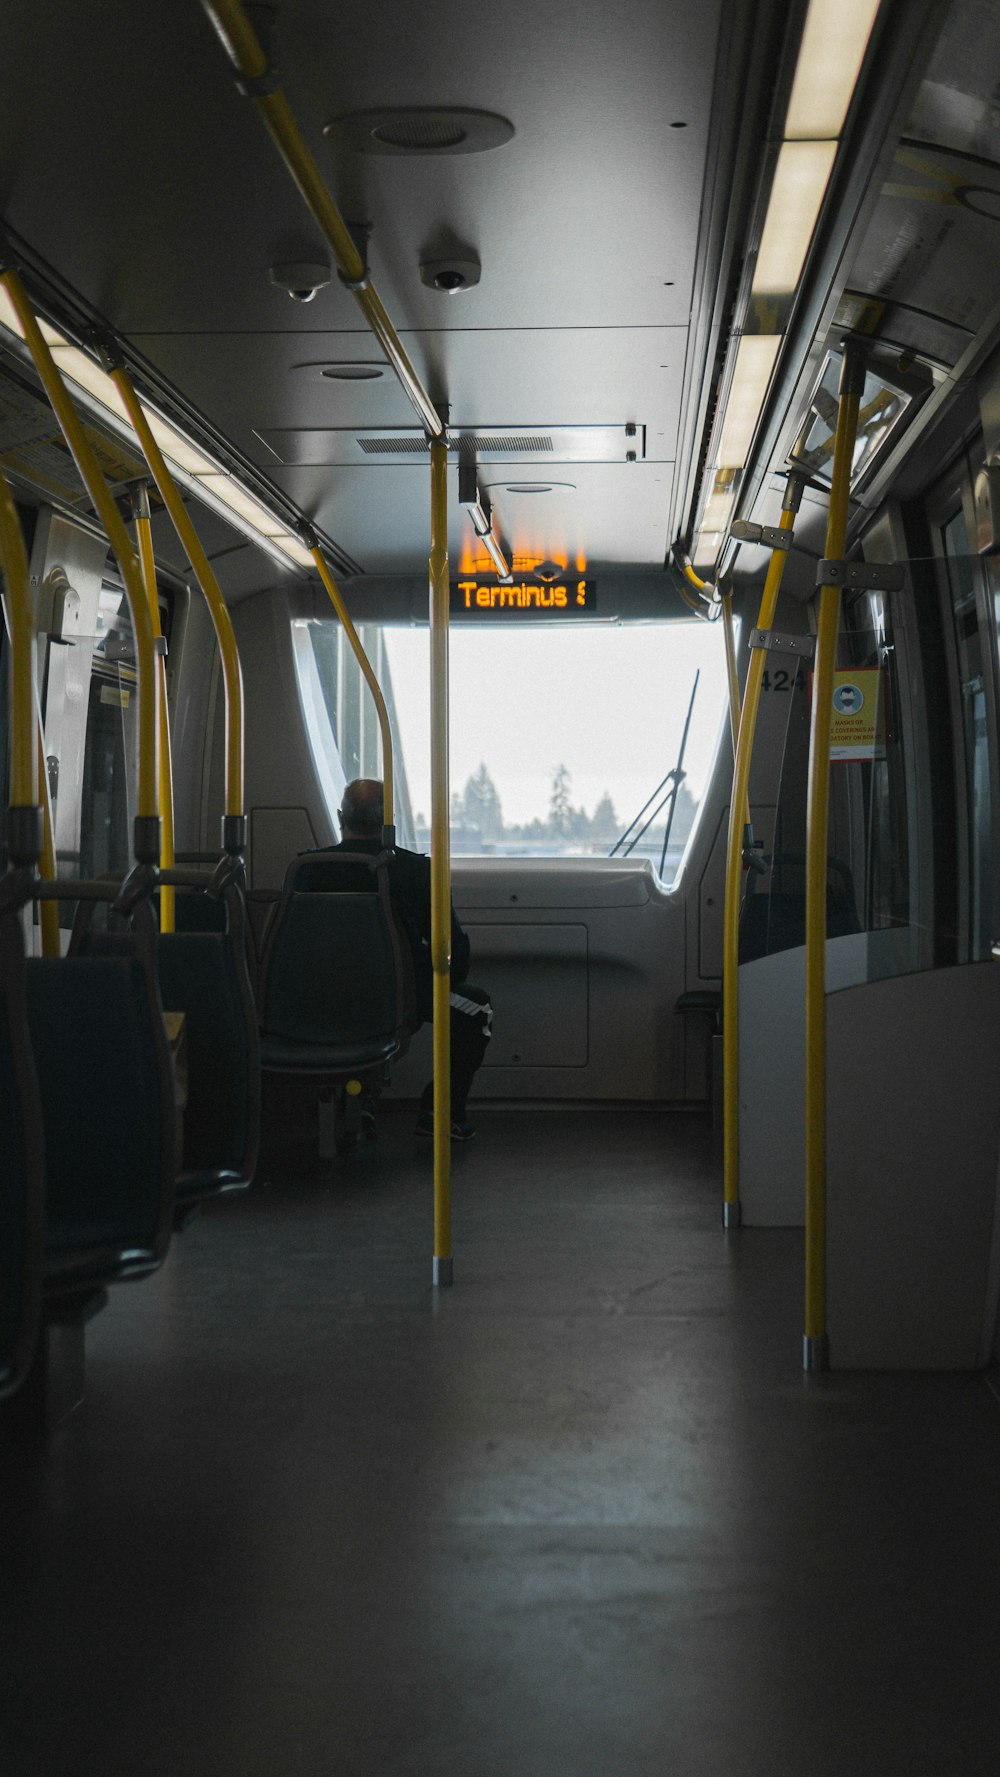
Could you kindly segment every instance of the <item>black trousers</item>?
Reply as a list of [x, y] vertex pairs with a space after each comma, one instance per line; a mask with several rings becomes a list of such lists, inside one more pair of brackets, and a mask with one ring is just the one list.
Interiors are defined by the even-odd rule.
[[[468, 983], [464, 983], [450, 992], [451, 1088], [451, 1116], [454, 1121], [464, 1121], [467, 1098], [476, 1072], [483, 1061], [491, 1035], [492, 1005], [486, 992]], [[433, 1079], [424, 1088], [421, 1104], [424, 1110], [433, 1110]]]

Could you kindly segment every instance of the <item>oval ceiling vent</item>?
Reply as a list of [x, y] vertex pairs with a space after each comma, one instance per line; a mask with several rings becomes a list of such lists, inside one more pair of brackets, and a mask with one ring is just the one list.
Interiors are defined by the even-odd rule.
[[324, 128], [324, 132], [338, 148], [362, 154], [387, 155], [434, 155], [479, 153], [498, 147], [510, 140], [514, 133], [513, 125], [500, 115], [478, 110], [455, 107], [416, 107], [367, 110], [333, 119]]

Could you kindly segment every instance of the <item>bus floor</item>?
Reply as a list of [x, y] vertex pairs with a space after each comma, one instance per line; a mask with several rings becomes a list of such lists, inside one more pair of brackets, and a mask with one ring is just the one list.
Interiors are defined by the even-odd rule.
[[412, 1138], [413, 1107], [384, 1106], [377, 1142], [331, 1168], [311, 1159], [312, 1126], [267, 1157], [260, 1184], [242, 1199], [218, 1203], [178, 1240], [158, 1277], [118, 1291], [89, 1331], [87, 1401], [46, 1443], [7, 1443], [2, 1460], [4, 1767], [11, 1777], [732, 1777], [880, 1777], [991, 1773], [1000, 1765], [1000, 1405], [984, 1376], [834, 1374], [805, 1383], [800, 1372], [801, 1235], [791, 1231], [722, 1233], [709, 1130], [700, 1116], [654, 1106], [475, 1106], [479, 1140], [454, 1154], [455, 1284], [431, 1290], [431, 1158]]

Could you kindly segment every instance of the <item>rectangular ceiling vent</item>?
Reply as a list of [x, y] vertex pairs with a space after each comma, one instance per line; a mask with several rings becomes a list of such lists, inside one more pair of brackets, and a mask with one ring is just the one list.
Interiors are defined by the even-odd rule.
[[[645, 452], [645, 427], [635, 424], [570, 426], [481, 428], [455, 425], [448, 433], [449, 458], [480, 463], [524, 461], [624, 463], [643, 459]], [[426, 463], [429, 449], [424, 434], [417, 428], [388, 428], [359, 432], [351, 428], [271, 428], [258, 430], [257, 436], [270, 457], [285, 466], [337, 467], [369, 462], [375, 465]]]

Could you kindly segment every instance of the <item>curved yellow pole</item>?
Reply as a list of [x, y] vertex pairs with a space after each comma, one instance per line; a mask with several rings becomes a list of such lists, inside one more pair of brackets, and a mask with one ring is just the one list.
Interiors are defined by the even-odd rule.
[[721, 594], [730, 714], [730, 721], [734, 760], [738, 741], [740, 714], [740, 698], [736, 660], [732, 595], [729, 591]]
[[267, 57], [239, 0], [201, 0], [228, 57], [254, 101], [302, 197], [334, 253], [342, 275], [430, 437], [443, 436], [443, 422], [419, 378], [367, 274], [367, 270], [340, 212], [329, 194], [310, 151], [269, 66]]
[[207, 602], [219, 646], [225, 695], [226, 749], [225, 802], [227, 822], [236, 823], [236, 829], [224, 839], [225, 850], [238, 852], [243, 850], [244, 784], [243, 771], [244, 741], [243, 688], [238, 651], [231, 619], [215, 576], [172, 475], [157, 444], [126, 368], [117, 362], [108, 366], [128, 417], [200, 589]]
[[[310, 537], [307, 544], [318, 571], [374, 700], [381, 734], [383, 762], [383, 827], [394, 831], [394, 810], [393, 797], [394, 765], [391, 729], [387, 710], [381, 689], [319, 544]], [[394, 838], [386, 843], [394, 843]]]
[[451, 897], [450, 878], [449, 709], [449, 602], [447, 504], [447, 447], [441, 440], [431, 443], [431, 511], [430, 596], [432, 833], [431, 838], [431, 956], [433, 979], [434, 1113], [434, 1282], [443, 1286], [452, 1282], [450, 1178], [451, 1154], [450, 1030]]
[[[48, 881], [55, 881], [57, 874], [51, 801], [40, 711], [35, 701], [35, 724], [38, 780], [43, 819], [43, 836], [40, 860], [41, 876]], [[58, 900], [46, 899], [39, 902], [38, 913], [41, 935], [41, 950], [43, 957], [60, 957], [61, 949]]]
[[[743, 876], [743, 842], [749, 815], [748, 789], [752, 754], [765, 661], [763, 649], [753, 649], [751, 655], [738, 731], [728, 830], [723, 943], [723, 981], [724, 1201], [723, 1216], [726, 1227], [740, 1225], [739, 1179], [739, 1026], [738, 989], [740, 896]], [[773, 549], [761, 598], [757, 627], [768, 630], [773, 622], [788, 550]], [[790, 477], [779, 527], [791, 531], [801, 494], [801, 483]]]
[[[160, 854], [159, 862], [162, 869], [171, 870], [175, 864], [172, 766], [165, 656], [161, 649], [158, 656], [159, 697], [158, 712], [158, 803], [161, 827]], [[140, 564], [153, 626], [154, 644], [162, 642], [148, 490], [143, 484], [133, 492], [133, 511]], [[160, 930], [167, 933], [175, 931], [175, 889], [163, 883], [160, 888]]]
[[[805, 965], [806, 1068], [805, 1317], [803, 1360], [807, 1371], [827, 1368], [826, 1307], [826, 956], [830, 746], [833, 687], [841, 601], [839, 586], [823, 585], [820, 592], [811, 710], [806, 849]], [[846, 543], [852, 463], [867, 352], [864, 342], [848, 341], [844, 345], [825, 549], [826, 560], [842, 560]]]
[[34, 726], [34, 690], [33, 657], [34, 628], [28, 566], [21, 526], [6, 477], [0, 471], [0, 550], [6, 586], [5, 596], [11, 643], [11, 736], [10, 803], [12, 808], [37, 808], [36, 757]]
[[113, 498], [40, 329], [18, 273], [9, 267], [0, 271], [0, 279], [11, 300], [40, 379], [71, 454], [119, 564], [122, 573], [135, 636], [139, 698], [139, 766], [134, 848], [137, 861], [155, 865], [159, 858], [159, 822], [157, 810], [158, 675], [151, 620], [139, 566]]

